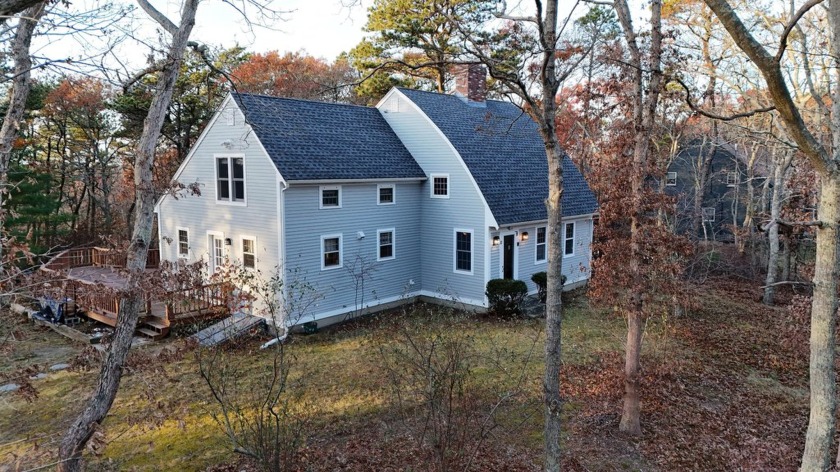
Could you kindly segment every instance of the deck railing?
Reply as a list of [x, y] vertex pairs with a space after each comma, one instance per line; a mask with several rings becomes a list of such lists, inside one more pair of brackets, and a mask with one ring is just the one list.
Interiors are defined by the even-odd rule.
[[220, 282], [173, 292], [167, 297], [171, 299], [167, 304], [167, 316], [168, 320], [172, 321], [185, 316], [197, 314], [203, 314], [215, 310], [226, 309], [229, 301], [232, 288], [230, 284], [225, 282]]
[[[124, 251], [98, 247], [88, 247], [86, 248], [75, 248], [66, 250], [59, 253], [43, 266], [44, 270], [53, 271], [66, 270], [78, 267], [94, 266], [123, 268], [126, 266], [127, 258]], [[153, 269], [160, 267], [160, 251], [156, 248], [148, 249], [146, 265], [146, 268]]]
[[[153, 313], [151, 294], [146, 293], [140, 316], [163, 315], [167, 325], [172, 321], [226, 311], [232, 288], [228, 282], [207, 284], [203, 286], [171, 291], [160, 297], [165, 302], [165, 310], [157, 310], [161, 313]], [[111, 290], [100, 290], [94, 282], [71, 278], [64, 286], [65, 296], [73, 299], [77, 306], [100, 315], [100, 321], [115, 322], [120, 306], [120, 294]], [[41, 268], [54, 273], [75, 268], [92, 266], [101, 267], [124, 268], [126, 264], [126, 252], [100, 247], [65, 249]], [[147, 257], [147, 269], [154, 269], [160, 266], [160, 249], [149, 249]]]

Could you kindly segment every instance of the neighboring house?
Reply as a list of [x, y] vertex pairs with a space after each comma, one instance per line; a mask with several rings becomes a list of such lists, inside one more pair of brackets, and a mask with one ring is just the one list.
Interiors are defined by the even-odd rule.
[[[485, 100], [484, 77], [472, 68], [471, 80], [460, 80], [456, 96], [393, 88], [375, 108], [241, 94], [229, 95], [173, 178], [180, 182], [204, 185], [202, 197], [162, 198], [157, 206], [162, 260], [207, 260], [211, 271], [228, 257], [266, 273], [281, 265], [288, 288], [300, 279], [322, 296], [306, 313], [290, 314], [294, 322], [334, 319], [350, 313], [421, 297], [453, 301], [476, 307], [486, 307], [485, 286], [490, 279], [504, 277], [525, 280], [532, 294], [537, 292], [530, 275], [546, 269], [546, 226], [547, 167], [544, 148], [535, 123], [511, 103]], [[565, 182], [563, 201], [563, 271], [571, 288], [589, 279], [595, 197], [568, 156], [563, 163]]]
[[[679, 233], [693, 235], [698, 239], [721, 240], [732, 240], [732, 225], [742, 226], [745, 218], [747, 193], [746, 187], [748, 183], [747, 164], [738, 157], [738, 152], [735, 148], [698, 138], [691, 141], [682, 147], [668, 169], [665, 179], [665, 187], [666, 193], [677, 196], [676, 228]], [[755, 186], [763, 182], [763, 176], [760, 183], [756, 178], [751, 184]]]

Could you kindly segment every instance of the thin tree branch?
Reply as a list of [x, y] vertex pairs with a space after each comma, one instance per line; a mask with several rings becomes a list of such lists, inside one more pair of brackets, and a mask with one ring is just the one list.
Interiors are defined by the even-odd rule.
[[178, 27], [163, 14], [148, 2], [148, 0], [137, 0], [138, 5], [155, 21], [159, 24], [170, 34], [174, 36], [178, 33]]
[[750, 117], [757, 114], [770, 112], [776, 109], [774, 106], [770, 106], [726, 116], [713, 113], [702, 109], [696, 106], [691, 97], [690, 90], [688, 86], [679, 77], [673, 77], [670, 79], [682, 86], [685, 91], [685, 100], [687, 104], [692, 111], [708, 118], [723, 121], [731, 121], [742, 118]]
[[815, 6], [823, 2], [825, 0], [810, 0], [801, 7], [793, 16], [783, 32], [780, 41], [780, 45], [774, 59], [777, 63], [780, 62], [788, 43], [788, 37], [791, 32], [797, 25], [799, 20], [811, 9]]

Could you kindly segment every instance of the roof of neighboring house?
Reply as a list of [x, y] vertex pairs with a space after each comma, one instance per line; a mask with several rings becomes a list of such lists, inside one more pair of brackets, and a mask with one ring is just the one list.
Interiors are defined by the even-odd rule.
[[424, 178], [425, 174], [376, 108], [351, 105], [300, 100], [239, 93], [233, 93], [234, 98], [276, 167], [287, 181], [306, 180], [334, 180]]
[[[535, 122], [512, 103], [487, 99], [484, 106], [470, 105], [457, 96], [399, 88], [399, 90], [418, 106], [444, 134], [459, 153], [476, 181], [499, 225], [503, 225], [548, 219], [544, 201], [548, 193], [548, 170], [544, 144]], [[565, 156], [563, 161], [564, 187], [562, 207], [564, 217], [595, 213], [597, 209], [597, 201], [582, 175], [569, 157]]]

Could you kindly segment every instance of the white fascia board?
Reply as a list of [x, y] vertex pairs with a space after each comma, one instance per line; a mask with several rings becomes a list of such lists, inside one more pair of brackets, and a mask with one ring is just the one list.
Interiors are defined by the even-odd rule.
[[[233, 102], [234, 106], [244, 115], [235, 100], [232, 99], [232, 94], [228, 94], [216, 111], [214, 115], [191, 148], [184, 160], [176, 171], [171, 180], [172, 183], [178, 180], [189, 162], [193, 157], [196, 151], [200, 146], [211, 129], [222, 114], [222, 112], [230, 102]], [[279, 179], [285, 183], [285, 180], [270, 157], [251, 126], [246, 119], [245, 123], [249, 130], [246, 134], [251, 134], [254, 138], [262, 151], [264, 156], [270, 161], [272, 166], [276, 171]], [[169, 193], [165, 193], [154, 206], [158, 209], [163, 200]]]
[[335, 185], [347, 183], [347, 184], [360, 183], [380, 183], [399, 182], [424, 181], [428, 179], [425, 177], [414, 177], [410, 178], [386, 178], [364, 179], [323, 179], [301, 180], [289, 180], [288, 185], [307, 185], [314, 184]]

